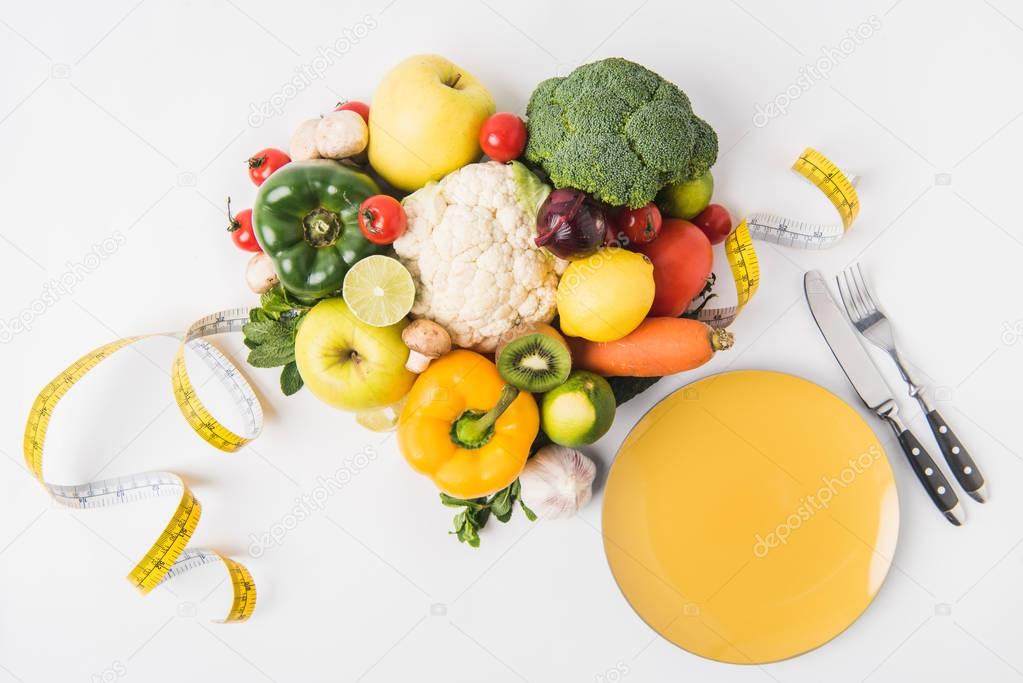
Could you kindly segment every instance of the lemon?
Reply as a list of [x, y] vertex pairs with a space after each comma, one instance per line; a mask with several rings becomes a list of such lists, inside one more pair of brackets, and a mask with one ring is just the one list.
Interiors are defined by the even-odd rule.
[[570, 336], [581, 337], [591, 341], [603, 342], [616, 340], [632, 332], [646, 316], [653, 302], [655, 291], [652, 262], [643, 255], [616, 246], [600, 250], [587, 258], [571, 262], [560, 280], [557, 292], [557, 306], [562, 332]]
[[381, 255], [373, 255], [356, 262], [345, 276], [342, 288], [342, 295], [349, 308], [358, 320], [375, 327], [384, 327], [392, 325], [403, 319], [412, 308], [415, 297], [415, 287], [410, 273], [400, 262], [393, 258]]

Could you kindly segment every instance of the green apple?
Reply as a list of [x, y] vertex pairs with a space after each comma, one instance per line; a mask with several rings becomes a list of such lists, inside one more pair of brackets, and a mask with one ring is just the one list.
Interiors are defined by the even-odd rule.
[[616, 412], [616, 403], [613, 391], [605, 378], [588, 371], [574, 370], [565, 382], [544, 395], [541, 406], [541, 428], [552, 441], [560, 445], [574, 447], [594, 443], [610, 429]]
[[437, 55], [418, 55], [406, 59], [391, 70], [377, 88], [371, 104], [369, 125], [370, 135], [368, 153], [371, 166], [389, 183], [399, 189], [411, 192], [467, 164], [478, 160], [481, 155], [478, 139], [481, 126], [495, 111], [495, 102], [487, 88], [464, 69]]
[[701, 213], [709, 204], [712, 196], [714, 184], [711, 172], [707, 171], [704, 175], [691, 181], [669, 185], [662, 189], [657, 198], [657, 203], [662, 212], [669, 217], [678, 218], [689, 220]]
[[298, 369], [306, 385], [320, 400], [339, 409], [356, 412], [367, 411], [397, 403], [410, 389], [417, 376], [404, 368], [409, 352], [401, 338], [401, 332], [407, 324], [406, 320], [388, 327], [374, 327], [357, 320], [341, 297], [319, 301], [300, 323], [295, 343], [295, 357]]

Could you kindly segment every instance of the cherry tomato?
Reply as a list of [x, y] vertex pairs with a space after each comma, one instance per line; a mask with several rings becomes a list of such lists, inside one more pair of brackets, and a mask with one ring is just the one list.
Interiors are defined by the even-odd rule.
[[525, 146], [527, 134], [524, 122], [516, 115], [506, 112], [499, 112], [489, 117], [484, 123], [480, 131], [479, 143], [483, 151], [492, 159], [502, 162], [507, 162], [515, 159], [520, 156]]
[[367, 124], [369, 123], [369, 114], [370, 110], [369, 105], [363, 102], [354, 100], [340, 103], [336, 106], [334, 111], [338, 111], [349, 110], [354, 111], [360, 115]]
[[407, 217], [399, 201], [388, 195], [373, 195], [363, 201], [359, 209], [358, 221], [360, 230], [369, 241], [376, 244], [391, 244], [403, 234], [407, 227]]
[[291, 161], [290, 157], [283, 151], [275, 148], [266, 148], [258, 152], [247, 160], [248, 170], [250, 178], [256, 186], [260, 186], [273, 172]]
[[636, 250], [649, 258], [654, 267], [655, 295], [654, 300], [648, 316], [678, 316], [686, 310], [693, 298], [701, 292], [713, 268], [713, 249], [704, 233], [688, 220], [664, 219], [660, 236], [652, 243], [639, 246]]
[[253, 230], [252, 215], [252, 209], [246, 209], [238, 212], [237, 214], [231, 215], [230, 198], [228, 198], [228, 209], [229, 225], [228, 230], [235, 245], [242, 250], [250, 252], [262, 252], [262, 249], [255, 237]]
[[618, 216], [616, 222], [618, 232], [626, 237], [631, 244], [644, 244], [652, 242], [658, 235], [661, 229], [662, 221], [662, 216], [657, 206], [652, 202], [636, 209], [623, 209]]
[[731, 232], [733, 227], [730, 213], [720, 204], [709, 204], [702, 212], [692, 219], [692, 223], [701, 229], [713, 245], [723, 242]]

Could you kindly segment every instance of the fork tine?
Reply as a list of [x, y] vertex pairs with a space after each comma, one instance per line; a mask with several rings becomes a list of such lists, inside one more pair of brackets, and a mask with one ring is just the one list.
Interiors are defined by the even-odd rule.
[[[844, 306], [848, 316], [854, 322], [860, 318], [854, 307], [851, 298], [847, 291], [843, 286], [843, 272], [835, 277], [839, 292]], [[846, 282], [846, 288], [848, 285]]]
[[866, 310], [859, 298], [859, 292], [857, 292], [851, 275], [847, 267], [842, 273], [842, 276], [845, 280], [845, 287], [849, 292], [849, 300], [856, 311], [856, 320], [861, 320], [866, 317]]
[[867, 306], [863, 301], [856, 283], [854, 272], [851, 267], [845, 270], [843, 274], [846, 279], [846, 285], [850, 292], [850, 296], [857, 310], [859, 319], [865, 319], [870, 313]]
[[854, 279], [861, 296], [870, 314], [877, 313], [878, 309], [876, 301], [867, 287], [865, 279], [863, 276], [861, 266], [857, 262], [854, 275]]

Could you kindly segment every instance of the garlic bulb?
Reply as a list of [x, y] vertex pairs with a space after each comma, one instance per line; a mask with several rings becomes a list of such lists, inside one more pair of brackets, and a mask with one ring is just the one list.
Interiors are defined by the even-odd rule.
[[590, 501], [592, 484], [596, 473], [596, 467], [593, 461], [574, 449], [556, 445], [549, 445], [542, 448], [528, 461], [519, 477], [522, 502], [540, 517], [549, 519], [570, 517]]

